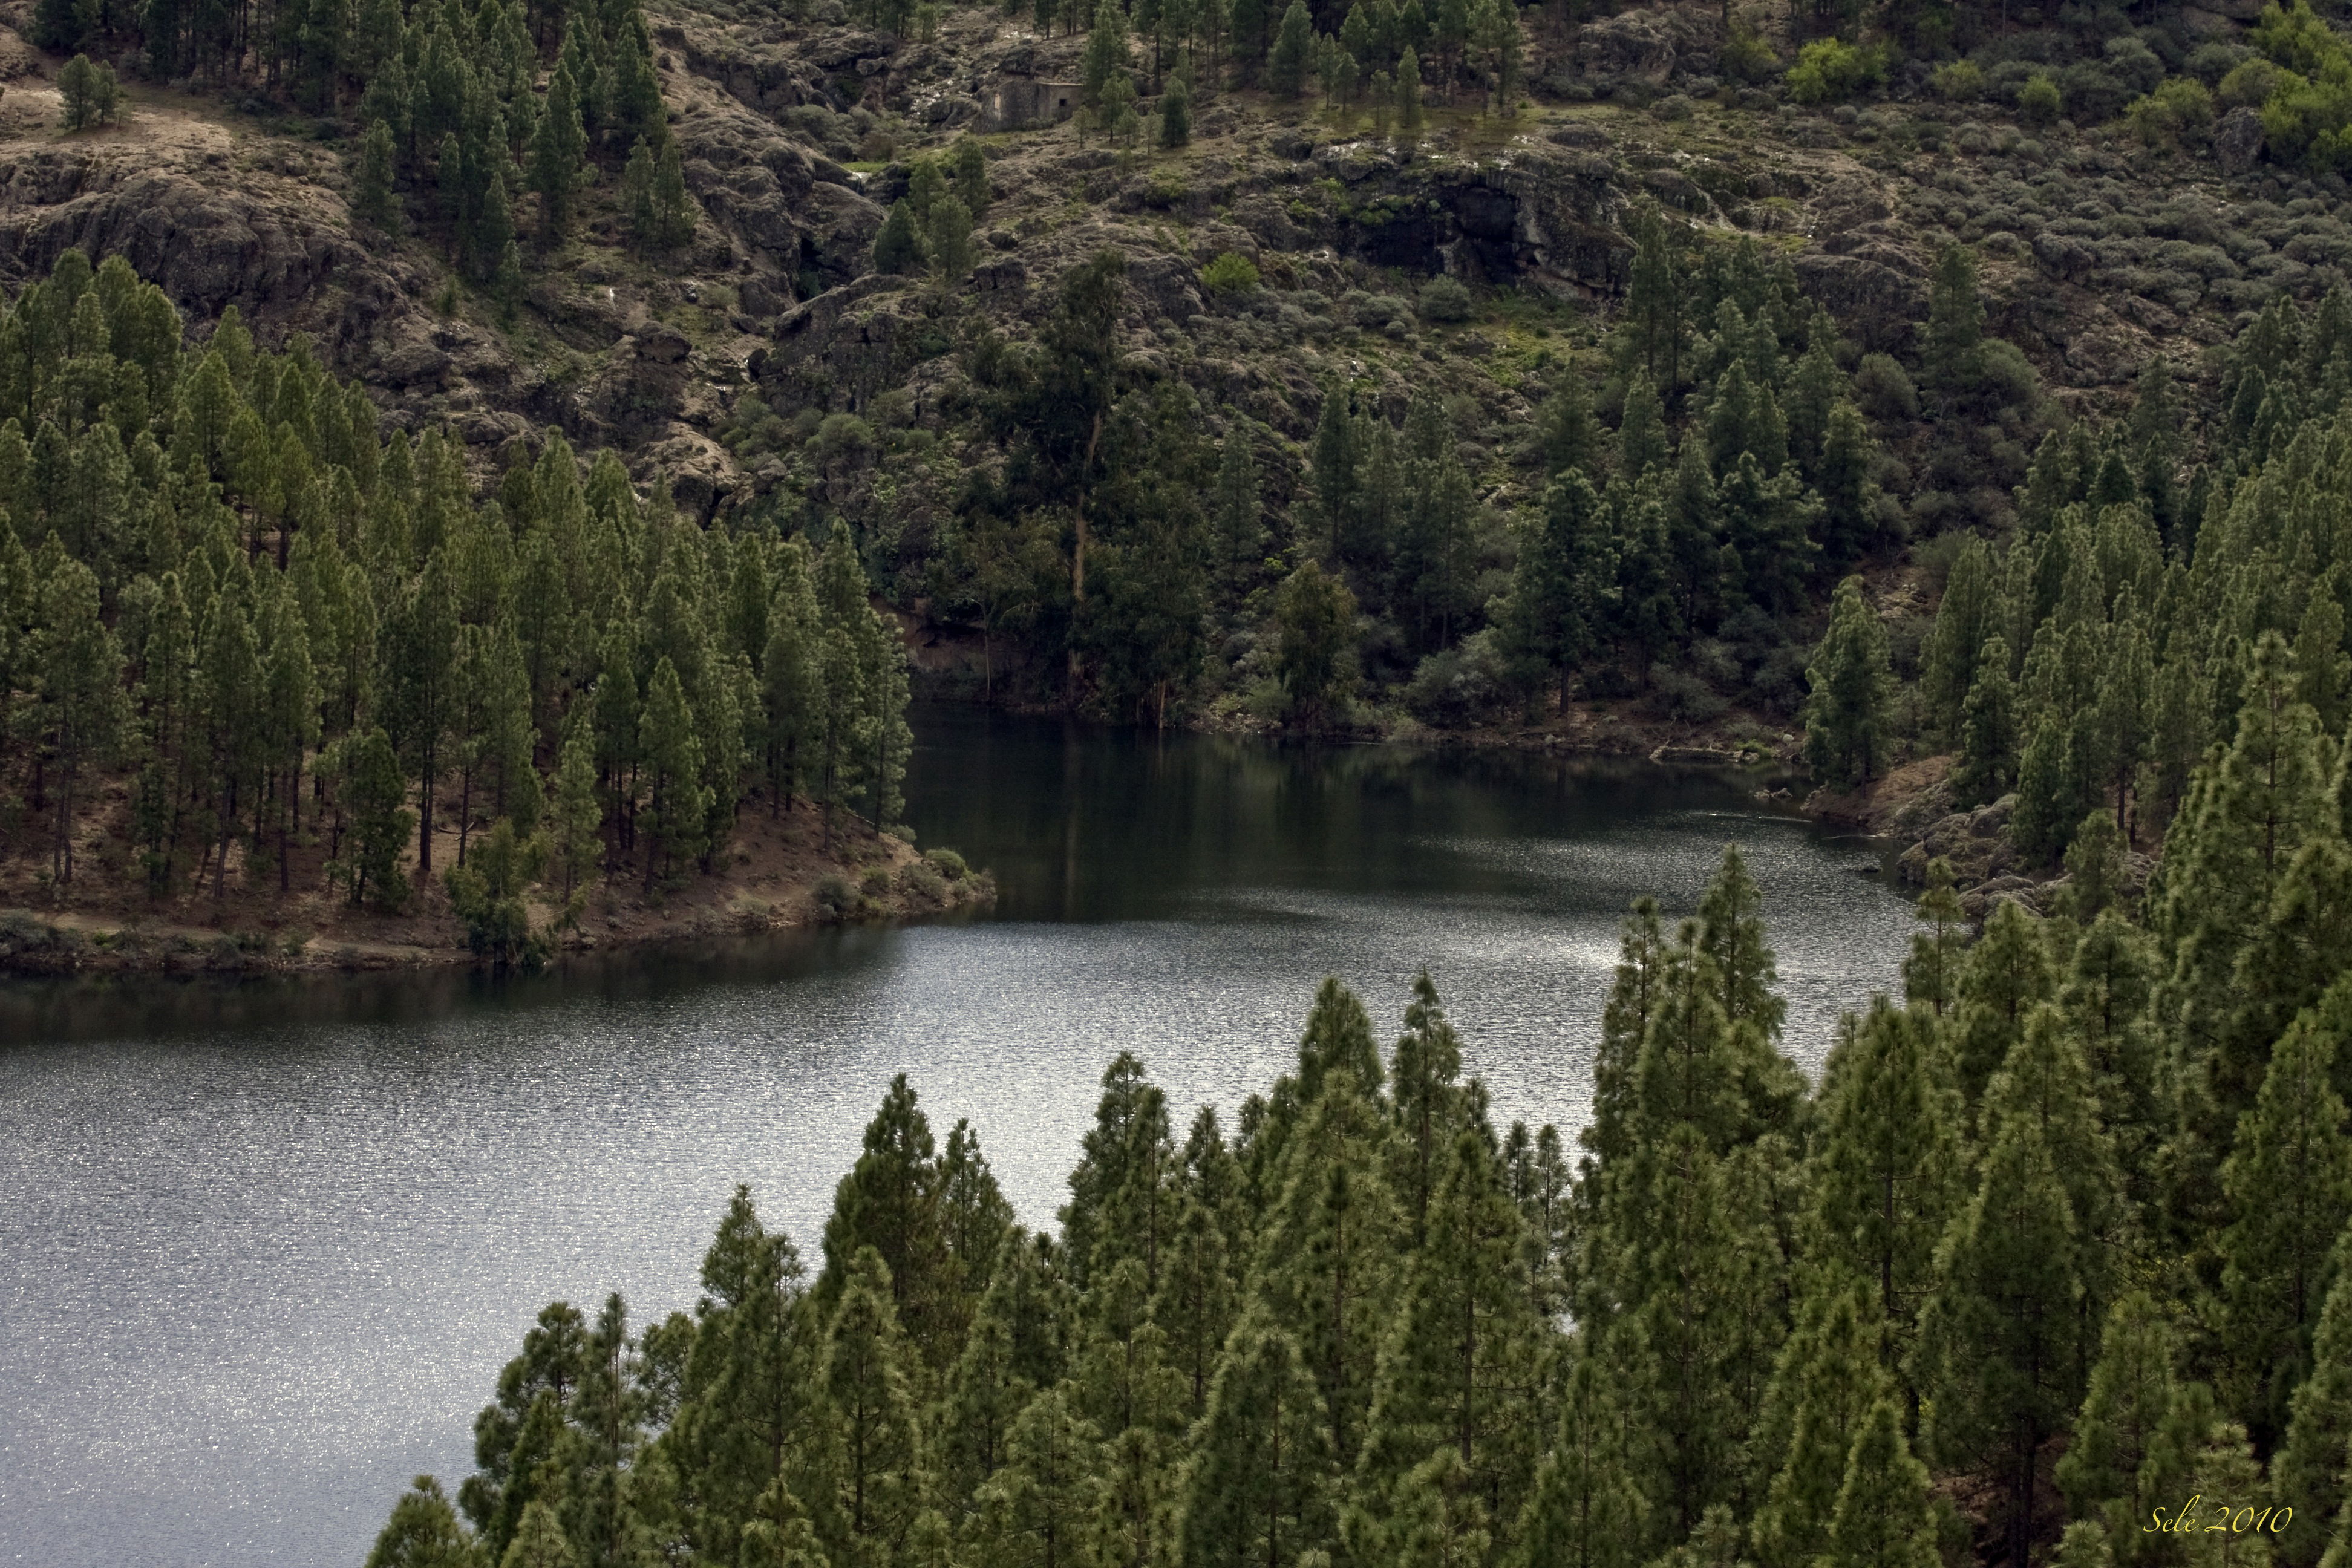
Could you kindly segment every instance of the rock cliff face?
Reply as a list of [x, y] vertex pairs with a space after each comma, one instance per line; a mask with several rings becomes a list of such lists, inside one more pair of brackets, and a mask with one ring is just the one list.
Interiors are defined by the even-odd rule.
[[[1402, 386], [1405, 371], [1339, 353], [1352, 331], [1400, 347], [1420, 378], [1509, 411], [1520, 398], [1480, 333], [1423, 334], [1412, 297], [1433, 275], [1574, 302], [1594, 337], [1628, 281], [1627, 215], [1640, 200], [1788, 253], [1801, 285], [1865, 352], [1905, 351], [1924, 311], [1931, 255], [1952, 237], [1979, 247], [1994, 327], [2021, 344], [2061, 400], [2095, 406], [2159, 353], [2196, 377], [2195, 352], [2272, 289], [2315, 293], [2352, 254], [2341, 183], [2294, 184], [2259, 161], [2261, 122], [2238, 110], [2221, 121], [2208, 152], [2151, 160], [2115, 129], [2024, 135], [1988, 107], [1937, 104], [1908, 80], [1879, 106], [1813, 113], [1715, 80], [1719, 12], [1706, 5], [1635, 10], [1561, 29], [1528, 12], [1530, 102], [1512, 120], [1483, 117], [1432, 90], [1429, 134], [1405, 153], [1328, 115], [1246, 91], [1201, 95], [1192, 146], [1178, 155], [1116, 153], [1065, 123], [989, 133], [991, 201], [953, 304], [1017, 338], [1034, 329], [1065, 268], [1107, 244], [1129, 255], [1129, 348], [1289, 434], [1304, 433], [1319, 375], [1334, 368]], [[821, 0], [806, 23], [728, 21], [684, 5], [656, 15], [656, 65], [701, 220], [686, 251], [654, 260], [625, 250], [608, 171], [579, 241], [537, 258], [520, 318], [504, 322], [451, 278], [436, 244], [362, 238], [347, 219], [337, 152], [199, 96], [138, 88], [125, 129], [60, 137], [51, 60], [1, 30], [0, 281], [42, 273], [66, 246], [131, 258], [204, 329], [232, 305], [267, 338], [307, 331], [336, 369], [364, 379], [395, 424], [451, 420], [485, 459], [547, 424], [669, 468], [680, 497], [707, 512], [777, 483], [773, 458], [719, 444], [738, 398], [754, 386], [777, 417], [940, 405], [955, 333], [936, 289], [867, 276], [873, 237], [907, 181], [908, 157], [992, 125], [1003, 84], [1073, 79], [1083, 39], [1042, 37], [990, 12], [953, 8], [928, 43], [847, 26]], [[1255, 259], [1269, 287], [1246, 299], [1214, 299], [1200, 268], [1226, 250]]]

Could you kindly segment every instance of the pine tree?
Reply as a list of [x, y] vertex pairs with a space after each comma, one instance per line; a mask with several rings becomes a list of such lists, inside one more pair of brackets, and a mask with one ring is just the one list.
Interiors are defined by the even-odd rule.
[[883, 273], [911, 273], [923, 264], [923, 254], [912, 211], [903, 198], [893, 205], [875, 239], [872, 257], [874, 270]]
[[1413, 993], [1393, 1055], [1393, 1112], [1401, 1139], [1392, 1146], [1391, 1184], [1410, 1217], [1414, 1248], [1425, 1244], [1428, 1208], [1442, 1173], [1446, 1150], [1458, 1127], [1462, 1093], [1456, 1083], [1461, 1065], [1460, 1039], [1445, 1016], [1430, 976], [1425, 970], [1415, 980]]
[[698, 857], [704, 845], [703, 828], [709, 800], [703, 784], [703, 751], [698, 727], [676, 667], [665, 654], [658, 658], [648, 684], [643, 720], [643, 742], [649, 801], [645, 885], [649, 893], [660, 877], [668, 874], [680, 858]]
[[1128, 65], [1131, 47], [1125, 9], [1115, 0], [1105, 0], [1097, 7], [1081, 63], [1081, 95], [1083, 102], [1099, 109], [1105, 103], [1105, 94], [1115, 74], [1123, 73]]
[[933, 204], [925, 226], [925, 245], [933, 272], [943, 284], [952, 285], [961, 281], [972, 265], [971, 222], [970, 212], [958, 197], [948, 194]]
[[2346, 1106], [2330, 1082], [2339, 1041], [2308, 1012], [2288, 1029], [2273, 1049], [2254, 1109], [2240, 1120], [2233, 1149], [2222, 1167], [2220, 1182], [2237, 1215], [2220, 1239], [2226, 1342], [2238, 1373], [2235, 1403], [2267, 1449], [2288, 1425], [2290, 1395], [2310, 1373], [2313, 1342], [2335, 1275], [2336, 1238], [2352, 1218], [2352, 1142], [2345, 1132]]
[[1922, 1436], [1939, 1465], [1980, 1467], [1995, 1479], [2003, 1497], [2001, 1527], [2011, 1561], [2024, 1561], [2034, 1528], [2032, 1501], [2042, 1445], [2075, 1407], [2081, 1384], [2076, 1349], [2078, 1306], [2083, 1294], [2081, 1243], [2063, 1184], [2034, 1118], [2006, 1119], [1986, 1159], [1979, 1191], [1954, 1222], [1940, 1256], [1942, 1280], [1924, 1312], [1915, 1373], [1933, 1408]]
[[1159, 1290], [1151, 1306], [1152, 1319], [1167, 1333], [1169, 1361], [1186, 1384], [1186, 1418], [1197, 1419], [1204, 1411], [1217, 1357], [1232, 1327], [1237, 1309], [1237, 1295], [1229, 1268], [1226, 1239], [1209, 1205], [1196, 1196], [1188, 1199], [1176, 1219]]
[[1895, 1351], [1907, 1346], [1909, 1326], [1937, 1280], [1936, 1250], [1962, 1198], [1963, 1152], [1958, 1134], [1959, 1098], [1933, 1024], [1915, 1012], [1897, 1011], [1879, 999], [1860, 1023], [1842, 1031], [1826, 1073], [1809, 1186], [1823, 1253], [1874, 1286], [1876, 1311]]
[[1598, 498], [1582, 474], [1570, 470], [1552, 479], [1543, 510], [1530, 520], [1523, 538], [1504, 619], [1511, 645], [1531, 668], [1557, 678], [1560, 704], [1567, 706], [1570, 679], [1598, 642], [1603, 609], [1615, 573]]
[[1283, 1152], [1286, 1170], [1279, 1202], [1264, 1224], [1260, 1265], [1252, 1282], [1277, 1321], [1292, 1331], [1323, 1395], [1335, 1459], [1343, 1469], [1353, 1465], [1365, 1441], [1377, 1362], [1396, 1297], [1404, 1217], [1380, 1169], [1389, 1130], [1380, 1107], [1363, 1093], [1353, 1072], [1334, 1069]]
[[575, 725], [561, 753], [551, 824], [553, 861], [561, 875], [566, 920], [577, 921], [572, 902], [583, 883], [596, 872], [603, 855], [603, 808], [596, 787], [593, 739], [588, 725]]
[[1877, 450], [1859, 409], [1843, 398], [1832, 405], [1819, 458], [1811, 477], [1822, 504], [1819, 522], [1822, 566], [1832, 571], [1843, 569], [1866, 553], [1879, 532], [1880, 489], [1871, 476]]
[[519, 1526], [500, 1559], [500, 1568], [574, 1568], [577, 1559], [554, 1510], [544, 1502], [533, 1501], [524, 1510]]
[[383, 729], [377, 728], [348, 743], [338, 795], [350, 814], [352, 851], [350, 879], [354, 904], [372, 899], [376, 908], [396, 912], [406, 901], [410, 888], [399, 862], [416, 824], [416, 816], [404, 806], [408, 788], [394, 750]]
[[1265, 536], [1264, 497], [1252, 435], [1245, 417], [1235, 411], [1229, 414], [1215, 480], [1213, 505], [1213, 531], [1228, 581], [1237, 586], [1253, 579], [1263, 563]]
[[2267, 633], [2252, 650], [2235, 738], [2168, 836], [2164, 889], [2151, 910], [2151, 927], [2176, 952], [2172, 972], [2150, 1004], [2185, 1072], [2181, 1100], [2187, 1128], [2176, 1146], [2175, 1205], [2184, 1221], [2200, 1219], [2221, 1200], [2214, 1177], [2242, 1112], [2252, 1106], [2260, 1086], [2260, 1060], [2223, 1050], [2226, 1032], [2242, 1002], [2233, 984], [2238, 964], [2305, 841], [2328, 828], [2330, 807], [2325, 784], [2333, 749], [2317, 731], [2315, 714], [2294, 697], [2291, 655], [2282, 637]]
[[1346, 698], [1353, 679], [1355, 597], [1338, 576], [1327, 574], [1310, 558], [1285, 581], [1276, 601], [1276, 619], [1281, 631], [1276, 667], [1293, 720], [1309, 731], [1318, 729]]
[[1176, 1560], [1186, 1568], [1215, 1568], [1233, 1563], [1299, 1563], [1312, 1552], [1328, 1552], [1337, 1538], [1331, 1495], [1334, 1470], [1321, 1399], [1293, 1338], [1256, 1314], [1238, 1324], [1218, 1365], [1205, 1413], [1195, 1430], [1193, 1460], [1187, 1471], [1179, 1516]]
[[853, 1263], [862, 1250], [872, 1247], [886, 1268], [893, 1316], [919, 1352], [942, 1362], [954, 1348], [933, 1331], [933, 1320], [948, 1303], [939, 1300], [948, 1260], [940, 1219], [940, 1174], [932, 1133], [906, 1074], [895, 1075], [874, 1118], [866, 1128], [860, 1157], [837, 1186], [823, 1240], [825, 1267], [816, 1288], [821, 1302], [832, 1303], [848, 1281]]
[[39, 619], [33, 635], [39, 732], [56, 763], [58, 781], [50, 874], [60, 886], [73, 880], [76, 815], [83, 769], [106, 766], [121, 742], [131, 714], [121, 685], [122, 651], [114, 632], [100, 620], [99, 584], [95, 574], [79, 560], [59, 560], [38, 586]]
[[1851, 1473], [1849, 1456], [1860, 1448], [1867, 1423], [1893, 1388], [1883, 1363], [1877, 1326], [1859, 1288], [1837, 1289], [1825, 1283], [1806, 1297], [1791, 1334], [1783, 1344], [1752, 1445], [1755, 1459], [1750, 1466], [1767, 1484], [1750, 1531], [1760, 1561], [1770, 1568], [1810, 1564], [1832, 1545], [1832, 1530]]
[[[2272, 1494], [2283, 1502], [2296, 1498], [2328, 1500], [2345, 1494], [2352, 1485], [2352, 1268], [2346, 1268], [2348, 1250], [2339, 1239], [2334, 1278], [2314, 1338], [2310, 1375], [2294, 1392], [2285, 1439], [2272, 1462]], [[2325, 1502], [2300, 1507], [2284, 1534], [2280, 1552], [2288, 1563], [2302, 1564], [2316, 1561], [2326, 1547], [2328, 1514]]]
[[455, 1513], [439, 1484], [431, 1476], [420, 1476], [399, 1500], [369, 1553], [364, 1568], [472, 1568], [478, 1561], [476, 1543]]
[[685, 182], [680, 153], [676, 140], [666, 138], [655, 164], [649, 193], [654, 221], [648, 241], [656, 250], [675, 251], [691, 241], [698, 214]]
[[1402, 52], [1397, 67], [1395, 88], [1396, 139], [1408, 147], [1416, 143], [1422, 132], [1423, 121], [1419, 58], [1409, 45]]
[[1964, 709], [1961, 733], [1962, 761], [1954, 774], [1956, 799], [1973, 803], [1996, 799], [2019, 784], [2018, 700], [2009, 671], [2009, 651], [2006, 640], [1996, 635], [1986, 642], [1978, 672], [1969, 688]]
[[1929, 1505], [1927, 1471], [1909, 1451], [1895, 1405], [1883, 1398], [1874, 1405], [1855, 1438], [1832, 1521], [1825, 1561], [1832, 1568], [1934, 1568], [1942, 1562]]
[[939, 1424], [941, 1501], [952, 1505], [966, 1500], [1007, 1461], [1009, 1439], [1014, 1419], [1028, 1406], [1035, 1390], [1014, 1368], [1011, 1331], [1002, 1314], [985, 1306], [972, 1319], [961, 1351], [947, 1379], [943, 1421]]
[[983, 1564], [1059, 1566], [1089, 1562], [1098, 1533], [1103, 1498], [1101, 1442], [1095, 1427], [1076, 1413], [1065, 1389], [1055, 1388], [1038, 1395], [1015, 1419], [1006, 1444], [1006, 1465], [980, 1492], [977, 1526]]
[[1941, 251], [1930, 287], [1929, 308], [1922, 359], [1927, 387], [1942, 399], [1947, 410], [1957, 409], [1975, 394], [1983, 376], [1982, 340], [1985, 312], [1978, 292], [1976, 258], [1967, 247], [1953, 244]]
[[1191, 139], [1191, 93], [1184, 78], [1180, 74], [1170, 80], [1161, 96], [1157, 142], [1161, 150], [1173, 151], [1187, 147]]
[[835, 1447], [832, 1532], [824, 1543], [834, 1564], [879, 1564], [894, 1562], [924, 1502], [924, 1464], [914, 1404], [906, 1380], [898, 1326], [891, 1303], [892, 1282], [878, 1253], [864, 1247], [849, 1264], [827, 1345], [824, 1376]]
[[1283, 14], [1267, 63], [1268, 89], [1281, 99], [1295, 100], [1300, 96], [1314, 51], [1313, 22], [1303, 0], [1293, 0]]
[[2037, 921], [2013, 900], [2000, 900], [1985, 918], [1983, 936], [1970, 952], [1960, 981], [1958, 1028], [1953, 1042], [1959, 1086], [1968, 1105], [1973, 1109], [1989, 1080], [2021, 1037], [2034, 1005], [2052, 998], [2056, 982]]
[[530, 184], [541, 199], [541, 241], [556, 244], [568, 233], [573, 215], [573, 201], [585, 164], [587, 138], [578, 109], [577, 86], [566, 63], [559, 58], [532, 141]]
[[[1949, 742], [1961, 741], [1967, 700], [1985, 666], [1984, 647], [1996, 634], [2000, 610], [1992, 552], [1983, 541], [1972, 538], [1965, 542], [1952, 563], [1925, 653], [1920, 682], [1920, 695], [1932, 732]], [[2005, 648], [2000, 668], [2006, 676]]]
[[1534, 1392], [1538, 1323], [1523, 1258], [1526, 1222], [1504, 1188], [1494, 1152], [1483, 1131], [1467, 1128], [1458, 1135], [1430, 1211], [1427, 1243], [1413, 1259], [1391, 1342], [1381, 1358], [1356, 1485], [1375, 1517], [1395, 1511], [1397, 1489], [1421, 1458], [1440, 1445], [1454, 1449], [1495, 1518], [1516, 1518], [1529, 1494], [1544, 1436]]
[[1600, 474], [1604, 431], [1594, 417], [1589, 388], [1571, 364], [1567, 368], [1560, 385], [1542, 405], [1536, 438], [1548, 474], [1556, 476], [1572, 469], [1593, 480]]
[[1486, 1510], [1461, 1454], [1448, 1447], [1439, 1447], [1405, 1477], [1396, 1489], [1393, 1514], [1380, 1532], [1377, 1548], [1367, 1542], [1356, 1550], [1402, 1568], [1465, 1568], [1488, 1562], [1492, 1539]]
[[1808, 671], [1811, 690], [1805, 710], [1807, 760], [1816, 775], [1835, 789], [1868, 784], [1880, 768], [1887, 748], [1887, 709], [1893, 689], [1884, 628], [1865, 600], [1861, 578], [1848, 577], [1833, 597], [1831, 625]]
[[633, 146], [623, 171], [620, 196], [633, 242], [641, 249], [655, 249], [660, 221], [654, 193], [656, 163], [652, 145], [641, 137]]
[[2179, 1507], [2179, 1500], [2149, 1495], [2141, 1482], [2147, 1458], [2176, 1403], [2176, 1332], [2164, 1310], [2144, 1291], [2133, 1291], [2117, 1300], [2104, 1325], [2099, 1356], [2066, 1453], [2059, 1460], [2054, 1475], [2074, 1515], [2095, 1521], [2106, 1540], [2133, 1561], [2148, 1544], [2136, 1538], [2155, 1506]]
[[1905, 1000], [1913, 1008], [1926, 1007], [1939, 1018], [1958, 1003], [1958, 984], [1966, 947], [1963, 909], [1956, 893], [1954, 871], [1948, 858], [1937, 856], [1927, 863], [1925, 889], [1916, 905], [1916, 919], [1930, 929], [1914, 934], [1911, 951], [1904, 964]]
[[361, 224], [388, 234], [399, 232], [400, 213], [394, 187], [395, 151], [390, 127], [381, 120], [371, 125], [363, 135], [354, 174], [350, 202], [352, 217]]
[[958, 142], [948, 160], [951, 188], [975, 221], [985, 216], [991, 198], [984, 148], [977, 139], [967, 137]]
[[1646, 1538], [1649, 1506], [1633, 1476], [1638, 1463], [1630, 1450], [1636, 1438], [1612, 1388], [1612, 1377], [1588, 1349], [1576, 1353], [1565, 1381], [1559, 1430], [1539, 1468], [1527, 1508], [1518, 1523], [1518, 1555], [1512, 1560], [1532, 1568], [1633, 1568], [1641, 1560], [1641, 1542]]
[[433, 801], [446, 762], [446, 737], [456, 676], [457, 602], [446, 556], [437, 548], [429, 554], [423, 574], [397, 600], [383, 626], [386, 725], [410, 776], [418, 781], [418, 871], [424, 878], [432, 876]]

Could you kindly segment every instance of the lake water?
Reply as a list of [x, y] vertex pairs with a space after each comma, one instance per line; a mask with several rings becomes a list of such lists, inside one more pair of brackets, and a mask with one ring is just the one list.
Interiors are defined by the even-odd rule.
[[910, 1072], [938, 1133], [968, 1116], [1024, 1221], [1050, 1225], [1106, 1064], [1122, 1047], [1143, 1055], [1183, 1124], [1202, 1100], [1227, 1111], [1286, 1067], [1318, 977], [1343, 975], [1392, 1037], [1418, 969], [1432, 971], [1498, 1116], [1581, 1125], [1596, 1027], [1626, 903], [1643, 891], [1687, 914], [1727, 841], [1741, 843], [1766, 893], [1797, 1058], [1817, 1068], [1838, 1010], [1897, 984], [1909, 906], [1863, 867], [1877, 853], [1755, 805], [1748, 784], [1717, 775], [1517, 756], [1432, 756], [1110, 732], [955, 710], [921, 713], [908, 815], [925, 844], [953, 844], [1000, 879], [994, 916], [968, 923], [828, 932], [682, 954], [603, 960], [508, 984], [442, 973], [216, 985], [0, 984], [0, 1562], [47, 1564], [357, 1564], [408, 1478], [468, 1472], [471, 1421], [541, 1304], [624, 1291], [639, 1321], [691, 1303], [698, 1258], [737, 1182], [814, 1257], [824, 1212], [890, 1074]]

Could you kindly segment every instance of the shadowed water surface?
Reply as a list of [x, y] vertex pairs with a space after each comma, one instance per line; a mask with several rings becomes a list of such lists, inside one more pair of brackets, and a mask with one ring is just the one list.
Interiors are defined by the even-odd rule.
[[824, 1211], [890, 1074], [910, 1072], [938, 1131], [968, 1116], [1024, 1222], [1050, 1223], [1107, 1061], [1121, 1047], [1141, 1053], [1184, 1120], [1199, 1101], [1230, 1110], [1286, 1065], [1317, 979], [1345, 976], [1392, 1037], [1416, 970], [1432, 970], [1502, 1120], [1583, 1121], [1592, 1041], [1626, 902], [1654, 891], [1671, 917], [1690, 912], [1726, 842], [1741, 842], [1765, 890], [1797, 1058], [1817, 1068], [1837, 1010], [1896, 984], [1909, 909], [1860, 867], [1876, 853], [1755, 807], [1738, 781], [1652, 768], [1137, 736], [951, 710], [922, 713], [908, 815], [925, 844], [953, 844], [1000, 878], [994, 918], [956, 925], [835, 932], [584, 963], [518, 982], [438, 973], [248, 984], [0, 984], [0, 1563], [357, 1565], [401, 1487], [421, 1470], [454, 1484], [470, 1467], [470, 1421], [541, 1304], [624, 1291], [638, 1317], [691, 1305], [699, 1255], [737, 1181], [813, 1255]]

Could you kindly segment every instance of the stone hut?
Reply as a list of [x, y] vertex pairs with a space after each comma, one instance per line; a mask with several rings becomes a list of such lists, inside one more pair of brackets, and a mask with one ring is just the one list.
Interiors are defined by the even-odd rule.
[[1057, 122], [1068, 118], [1077, 109], [1083, 83], [1076, 81], [1052, 80], [1016, 71], [1006, 71], [1000, 78], [988, 106], [988, 119], [992, 127], [1002, 129]]

